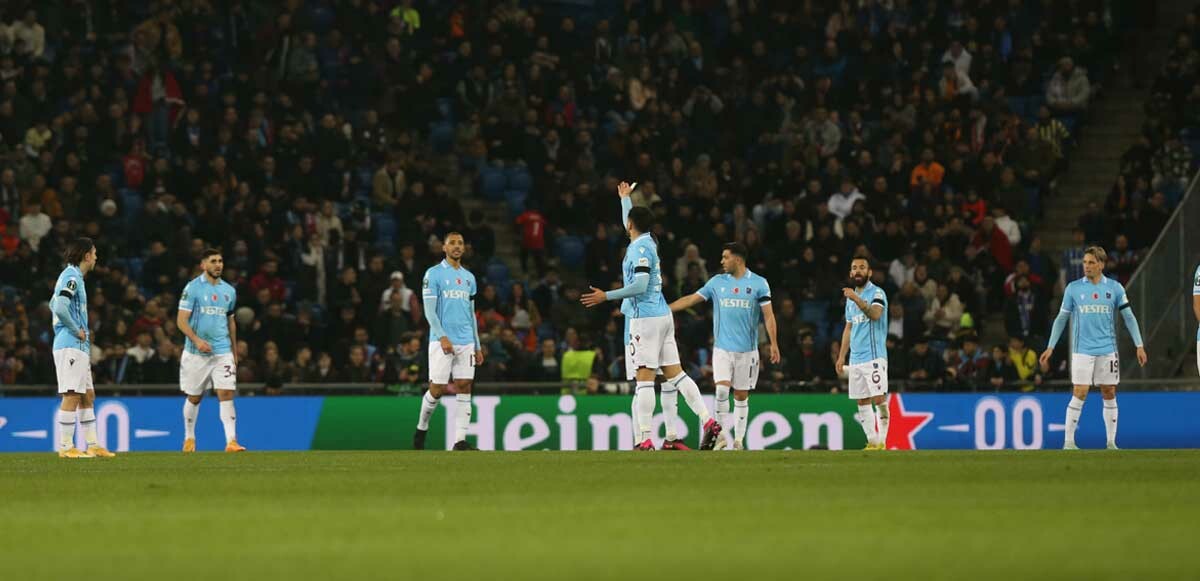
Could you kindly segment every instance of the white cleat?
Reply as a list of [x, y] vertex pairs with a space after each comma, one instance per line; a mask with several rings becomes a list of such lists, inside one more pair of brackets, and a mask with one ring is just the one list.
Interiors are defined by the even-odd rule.
[[1079, 449], [1074, 442], [1065, 442], [1063, 448], [1065, 450], [1077, 450]]
[[728, 440], [724, 437], [719, 437], [714, 445], [713, 450], [715, 451], [719, 451], [727, 449], [729, 447]]
[[742, 442], [737, 440], [735, 440], [733, 450], [738, 451], [744, 450], [744, 446]]
[[1107, 445], [1107, 449], [1110, 450], [1119, 450], [1118, 446], [1113, 442], [1109, 442]]

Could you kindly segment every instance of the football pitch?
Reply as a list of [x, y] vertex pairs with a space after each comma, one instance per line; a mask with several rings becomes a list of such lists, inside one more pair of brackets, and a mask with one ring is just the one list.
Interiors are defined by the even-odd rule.
[[1197, 578], [1190, 555], [1200, 537], [1200, 451], [962, 452], [804, 452], [731, 453], [533, 452], [511, 453], [374, 452], [126, 454], [110, 460], [61, 460], [49, 454], [0, 454], [0, 579], [418, 579], [1132, 579]]

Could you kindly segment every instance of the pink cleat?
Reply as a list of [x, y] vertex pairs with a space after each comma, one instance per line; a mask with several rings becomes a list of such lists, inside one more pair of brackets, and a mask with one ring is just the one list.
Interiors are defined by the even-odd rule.
[[700, 446], [700, 450], [713, 450], [718, 436], [722, 434], [722, 428], [718, 422], [714, 419], [710, 418], [704, 425], [704, 430]]
[[656, 449], [651, 439], [648, 439], [637, 445], [634, 449], [636, 451], [653, 451]]

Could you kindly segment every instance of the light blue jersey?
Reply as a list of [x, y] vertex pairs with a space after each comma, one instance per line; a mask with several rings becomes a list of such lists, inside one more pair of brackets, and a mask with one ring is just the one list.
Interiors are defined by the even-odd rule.
[[[1200, 266], [1198, 266], [1194, 275], [1193, 296], [1200, 296]], [[1200, 342], [1200, 327], [1198, 327], [1197, 334], [1197, 341]]]
[[423, 281], [423, 296], [430, 325], [430, 343], [436, 342], [446, 335], [454, 345], [479, 345], [476, 320], [473, 303], [477, 290], [476, 280], [473, 274], [463, 267], [455, 268], [444, 260], [426, 271]]
[[643, 233], [629, 244], [622, 265], [624, 285], [628, 287], [634, 284], [638, 275], [649, 275], [649, 280], [644, 292], [631, 297], [633, 318], [647, 318], [669, 316], [671, 312], [662, 292], [663, 286], [660, 261], [657, 251], [657, 245], [650, 233]]
[[[206, 274], [201, 274], [186, 285], [180, 298], [178, 310], [190, 312], [188, 323], [197, 336], [210, 344], [213, 355], [231, 354], [233, 348], [229, 331], [229, 318], [235, 310], [237, 297], [235, 287], [221, 279], [215, 284], [210, 282]], [[185, 350], [190, 353], [200, 355], [209, 355], [200, 352], [189, 337], [185, 341]]]
[[1115, 323], [1117, 312], [1131, 308], [1124, 287], [1117, 281], [1101, 276], [1100, 282], [1094, 284], [1084, 278], [1072, 282], [1066, 287], [1060, 311], [1070, 316], [1073, 352], [1086, 355], [1106, 355], [1118, 352]]
[[713, 324], [714, 346], [725, 351], [741, 353], [758, 351], [758, 326], [762, 319], [762, 306], [771, 303], [770, 288], [766, 279], [747, 270], [741, 279], [727, 273], [712, 277], [696, 294], [713, 305]]
[[631, 340], [630, 323], [633, 311], [632, 303], [631, 299], [623, 299], [621, 302], [620, 311], [623, 315], [624, 324], [623, 343], [625, 345], [629, 345]]
[[846, 300], [845, 311], [845, 323], [851, 326], [849, 364], [854, 365], [871, 362], [876, 359], [887, 359], [886, 341], [888, 326], [888, 300], [885, 292], [869, 280], [858, 295], [867, 303], [869, 308], [879, 304], [883, 310], [881, 317], [873, 321], [851, 300]]
[[[52, 303], [56, 297], [62, 296], [68, 300], [68, 310], [71, 322], [76, 329], [88, 330], [87, 296], [82, 273], [77, 265], [69, 265], [60, 273], [51, 298]], [[54, 337], [52, 349], [57, 350], [68, 348], [76, 349], [86, 353], [90, 353], [90, 337], [82, 341], [56, 313], [52, 321], [52, 326]]]

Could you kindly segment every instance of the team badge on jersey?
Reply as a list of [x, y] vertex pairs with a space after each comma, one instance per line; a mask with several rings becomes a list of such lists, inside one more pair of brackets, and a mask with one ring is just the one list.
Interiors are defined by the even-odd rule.
[[1110, 292], [1106, 292], [1105, 294], [1105, 298], [1107, 299], [1111, 299], [1112, 298], [1112, 294]]
[[74, 279], [69, 279], [66, 285], [67, 289], [74, 291], [78, 288]]
[[749, 295], [752, 294], [752, 290], [750, 287], [746, 287], [745, 292], [745, 293]]
[[740, 289], [736, 287], [733, 289], [733, 293], [735, 294], [739, 294], [740, 290]]
[[460, 278], [456, 278], [456, 284], [458, 285], [462, 285], [462, 279]]
[[1093, 300], [1095, 300], [1099, 298], [1099, 294], [1097, 293], [1093, 293]]

